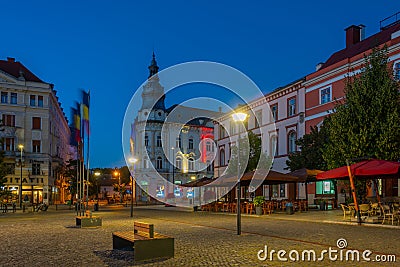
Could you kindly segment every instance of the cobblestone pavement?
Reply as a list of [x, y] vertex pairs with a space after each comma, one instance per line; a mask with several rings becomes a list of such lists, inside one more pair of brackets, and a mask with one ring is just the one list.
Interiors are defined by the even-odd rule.
[[[155, 231], [175, 237], [175, 258], [150, 262], [134, 262], [132, 251], [112, 250], [111, 232], [116, 231], [126, 231], [132, 229], [133, 222], [128, 208], [119, 206], [102, 207], [94, 214], [103, 218], [103, 226], [98, 228], [82, 229], [75, 227], [75, 211], [50, 209], [46, 212], [30, 213], [0, 214], [1, 236], [2, 244], [0, 248], [0, 266], [180, 266], [286, 266], [290, 265], [307, 266], [396, 266], [396, 263], [330, 261], [327, 253], [323, 262], [300, 261], [296, 262], [283, 262], [278, 260], [276, 252], [273, 260], [260, 261], [257, 257], [258, 252], [268, 245], [268, 250], [287, 250], [286, 258], [291, 250], [298, 250], [300, 254], [304, 250], [315, 250], [318, 258], [322, 250], [338, 249], [336, 242], [340, 238], [345, 238], [348, 244], [346, 249], [370, 250], [374, 253], [369, 258], [374, 259], [377, 254], [393, 254], [400, 261], [400, 227], [373, 227], [314, 222], [311, 221], [324, 214], [309, 212], [308, 214], [294, 215], [242, 216], [242, 236], [236, 236], [236, 216], [231, 214], [220, 214], [204, 212], [187, 212], [174, 209], [145, 207], [135, 208], [134, 219], [155, 224]], [[340, 212], [326, 214], [326, 216], [341, 216]], [[307, 216], [312, 219], [307, 221]]]

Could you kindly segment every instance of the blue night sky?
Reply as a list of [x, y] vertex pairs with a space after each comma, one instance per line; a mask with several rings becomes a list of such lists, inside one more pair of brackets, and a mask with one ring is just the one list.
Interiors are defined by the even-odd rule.
[[[151, 60], [151, 55], [154, 48], [160, 70], [186, 61], [205, 60], [223, 63], [238, 69], [250, 77], [265, 93], [296, 80], [314, 71], [317, 63], [325, 61], [333, 52], [343, 49], [345, 45], [345, 28], [353, 24], [366, 24], [366, 37], [379, 31], [379, 21], [400, 11], [400, 2], [391, 0], [373, 1], [346, 0], [320, 1], [194, 1], [190, 3], [186, 1], [6, 1], [2, 3], [2, 42], [0, 48], [0, 58], [14, 57], [44, 81], [54, 84], [68, 118], [70, 108], [80, 97], [79, 88], [91, 91], [91, 167], [114, 167], [124, 165], [121, 141], [121, 128], [126, 107], [137, 88], [144, 82], [148, 75], [147, 67]], [[193, 96], [193, 90], [184, 90], [183, 94], [167, 97], [167, 106]]]

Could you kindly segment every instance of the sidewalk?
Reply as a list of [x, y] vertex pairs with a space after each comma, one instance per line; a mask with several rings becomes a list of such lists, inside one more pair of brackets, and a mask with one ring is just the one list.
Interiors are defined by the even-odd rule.
[[[277, 212], [270, 215], [257, 215], [241, 214], [241, 216], [246, 217], [262, 218], [269, 219], [291, 221], [320, 223], [333, 224], [354, 225], [358, 225], [356, 218], [354, 218], [350, 221], [349, 219], [343, 220], [343, 211], [339, 209], [322, 211], [318, 210], [310, 210], [306, 212], [296, 212], [291, 215], [289, 215], [283, 212]], [[160, 210], [167, 211], [190, 212], [194, 212], [193, 208], [187, 207], [166, 207], [163, 205], [151, 205], [147, 206], [139, 206], [134, 208], [137, 209]], [[385, 228], [400, 229], [400, 226], [377, 223], [362, 223], [362, 226]], [[236, 213], [219, 212], [195, 211], [201, 213], [209, 213], [227, 216], [236, 216]]]

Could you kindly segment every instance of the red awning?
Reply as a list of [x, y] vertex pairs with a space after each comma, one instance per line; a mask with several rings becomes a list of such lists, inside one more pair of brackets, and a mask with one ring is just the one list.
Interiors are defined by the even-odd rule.
[[[396, 162], [383, 160], [371, 159], [373, 160], [368, 160], [357, 163], [351, 165], [351, 171], [354, 176], [358, 177], [362, 177], [366, 178], [375, 176], [376, 177], [383, 178], [398, 177], [400, 173], [400, 162]], [[340, 179], [349, 178], [348, 174], [347, 165], [339, 168], [333, 169], [316, 175], [317, 180], [336, 179]]]

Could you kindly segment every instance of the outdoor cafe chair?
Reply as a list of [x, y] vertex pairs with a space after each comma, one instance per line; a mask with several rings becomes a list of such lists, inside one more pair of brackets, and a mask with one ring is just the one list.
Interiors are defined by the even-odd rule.
[[[382, 205], [381, 204], [381, 208], [383, 215], [382, 225], [383, 224], [384, 224], [386, 218], [391, 219], [392, 224], [393, 226], [395, 215], [390, 208], [390, 206], [386, 204]], [[396, 218], [397, 220], [397, 217]]]
[[369, 216], [373, 216], [377, 215], [378, 212], [380, 216], [381, 215], [381, 211], [379, 205], [379, 203], [373, 203], [370, 205]]
[[349, 215], [350, 219], [350, 221], [353, 214], [352, 208], [350, 208], [350, 207], [343, 204], [340, 204], [343, 211], [344, 218], [342, 219], [345, 220], [346, 220], [346, 215]]
[[368, 204], [360, 204], [359, 207], [360, 215], [363, 216], [369, 216], [370, 210], [370, 205]]

